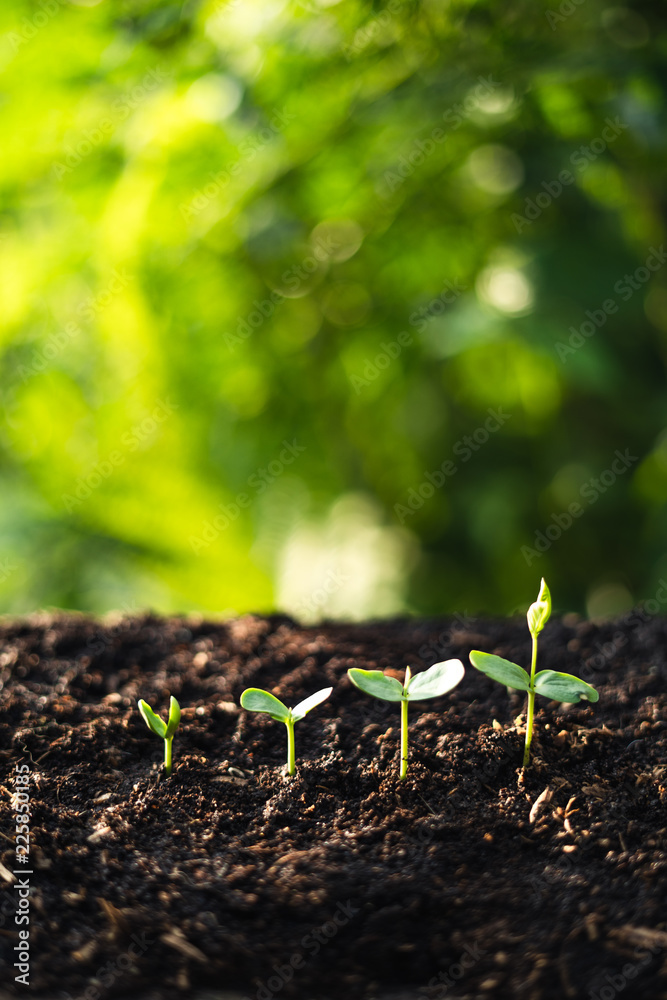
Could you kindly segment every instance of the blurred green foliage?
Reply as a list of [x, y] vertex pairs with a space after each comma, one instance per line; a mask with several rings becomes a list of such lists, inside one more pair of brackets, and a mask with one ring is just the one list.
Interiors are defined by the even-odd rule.
[[612, 8], [599, 1], [391, 0], [385, 5], [348, 0], [187, 0], [6, 0], [0, 13], [1, 126], [0, 333], [3, 419], [0, 440], [0, 607], [11, 614], [49, 605], [98, 611], [116, 607], [214, 611], [283, 608], [304, 617], [483, 610], [502, 614], [528, 602], [544, 574], [559, 608], [605, 613], [654, 596], [667, 569], [667, 392], [667, 268], [661, 260], [665, 223], [667, 37], [661, 8], [645, 3]]

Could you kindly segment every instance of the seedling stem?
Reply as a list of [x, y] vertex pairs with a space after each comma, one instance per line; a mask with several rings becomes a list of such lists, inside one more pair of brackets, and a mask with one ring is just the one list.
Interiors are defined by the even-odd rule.
[[408, 700], [402, 700], [401, 705], [401, 757], [400, 780], [405, 780], [407, 776], [408, 754]]
[[[404, 693], [401, 703], [401, 763], [399, 776], [400, 780], [405, 780], [407, 776], [408, 756], [408, 699]], [[408, 665], [405, 672], [404, 691], [409, 688], [411, 676], [411, 671]]]
[[528, 707], [526, 728], [525, 747], [523, 761], [523, 768], [528, 767], [530, 752], [530, 748], [532, 740], [535, 698], [535, 691], [534, 687], [537, 656], [537, 633], [532, 634], [532, 651], [530, 681], [530, 687], [528, 691]]
[[295, 773], [296, 768], [295, 763], [295, 732], [293, 719], [291, 719], [286, 722], [288, 741], [288, 758], [287, 762], [288, 770], [288, 774], [292, 777]]

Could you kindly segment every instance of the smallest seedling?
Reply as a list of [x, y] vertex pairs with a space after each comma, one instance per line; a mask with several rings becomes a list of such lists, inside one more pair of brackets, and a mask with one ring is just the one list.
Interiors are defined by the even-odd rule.
[[283, 722], [287, 727], [288, 747], [287, 769], [290, 776], [295, 774], [295, 741], [294, 726], [296, 722], [301, 720], [308, 712], [329, 697], [334, 688], [328, 687], [310, 696], [298, 704], [294, 709], [290, 709], [272, 694], [261, 689], [253, 688], [247, 689], [242, 693], [240, 701], [243, 708], [249, 711], [266, 713], [274, 720]]
[[167, 724], [158, 716], [142, 698], [138, 703], [139, 709], [149, 729], [164, 741], [164, 761], [166, 774], [170, 776], [172, 769], [172, 740], [180, 722], [181, 712], [178, 701], [171, 695], [169, 714]]

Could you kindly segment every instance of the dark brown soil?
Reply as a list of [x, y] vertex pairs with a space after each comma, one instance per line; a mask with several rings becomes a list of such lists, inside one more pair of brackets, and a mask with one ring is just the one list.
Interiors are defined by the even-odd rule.
[[[399, 989], [416, 998], [563, 998], [656, 1000], [667, 997], [667, 623], [660, 619], [595, 625], [572, 618], [550, 622], [542, 635], [540, 668], [566, 669], [594, 683], [601, 692], [598, 705], [562, 706], [539, 700], [532, 767], [521, 773], [523, 700], [471, 669], [466, 658], [471, 647], [494, 651], [526, 665], [530, 644], [525, 620], [404, 621], [302, 628], [286, 617], [248, 617], [228, 622], [143, 617], [102, 624], [79, 616], [43, 616], [0, 626], [1, 861], [10, 873], [17, 868], [10, 797], [15, 763], [29, 763], [31, 779], [30, 988], [14, 984], [16, 889], [3, 880], [0, 931], [1, 980], [19, 994], [97, 1000], [147, 989], [164, 998], [201, 988], [238, 989], [249, 998], [371, 998]], [[448, 697], [410, 707], [410, 764], [407, 782], [398, 781], [398, 705], [372, 701], [349, 684], [347, 668], [417, 669], [457, 655], [467, 666], [465, 679]], [[290, 704], [331, 683], [334, 695], [297, 725], [297, 775], [284, 777], [285, 726], [237, 707], [246, 686], [269, 688]], [[181, 701], [184, 719], [174, 741], [174, 775], [161, 776], [162, 743], [148, 731], [136, 707], [140, 696], [163, 711], [172, 693]]]

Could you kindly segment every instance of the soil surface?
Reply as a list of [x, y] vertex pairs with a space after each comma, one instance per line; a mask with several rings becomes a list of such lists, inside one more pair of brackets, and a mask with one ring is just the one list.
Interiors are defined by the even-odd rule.
[[[224, 621], [147, 617], [97, 620], [71, 615], [42, 615], [0, 625], [0, 962], [4, 986], [18, 995], [97, 1000], [140, 993], [150, 997], [224, 996], [224, 989], [253, 1000], [400, 997], [612, 1000], [621, 993], [634, 1000], [667, 999], [667, 622], [654, 616], [596, 625], [573, 617], [549, 622], [541, 637], [539, 667], [572, 671], [598, 687], [600, 703], [565, 706], [539, 699], [531, 767], [521, 771], [524, 700], [471, 668], [467, 653], [477, 647], [528, 665], [530, 650], [526, 620], [399, 620], [355, 626], [326, 623], [306, 628], [281, 615]], [[407, 781], [398, 781], [399, 705], [372, 700], [350, 685], [348, 667], [419, 670], [453, 656], [464, 660], [466, 677], [449, 696], [410, 706], [410, 760]], [[291, 705], [329, 684], [334, 694], [296, 726], [297, 774], [285, 777], [285, 725], [238, 708], [246, 686], [266, 688]], [[141, 696], [164, 715], [171, 693], [182, 703], [182, 722], [174, 740], [174, 774], [162, 775], [162, 742], [149, 732], [136, 706]], [[15, 851], [14, 766], [28, 766], [30, 811], [30, 864], [19, 864]], [[29, 879], [30, 987], [14, 984], [19, 896], [14, 879]]]

